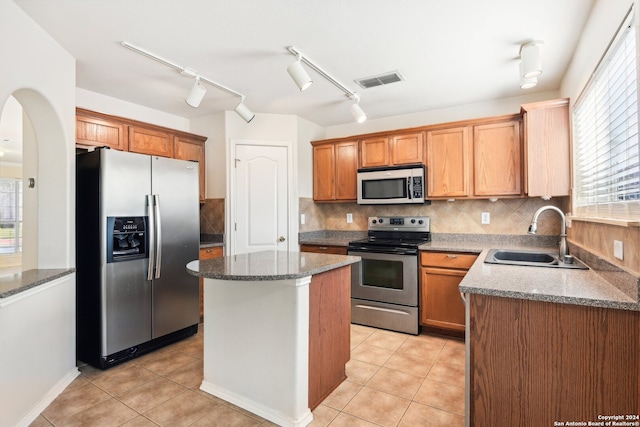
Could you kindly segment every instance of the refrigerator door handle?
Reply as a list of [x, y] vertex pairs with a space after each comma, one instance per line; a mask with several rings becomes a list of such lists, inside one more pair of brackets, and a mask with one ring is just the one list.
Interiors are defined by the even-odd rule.
[[154, 208], [153, 206], [154, 202], [152, 195], [146, 195], [148, 224], [149, 248], [148, 265], [148, 269], [147, 280], [149, 281], [153, 280], [155, 265], [156, 250], [155, 249], [155, 231]]
[[162, 231], [159, 199], [159, 195], [153, 195], [154, 201], [154, 206], [156, 226], [156, 259], [155, 278], [160, 278], [161, 271], [162, 249]]

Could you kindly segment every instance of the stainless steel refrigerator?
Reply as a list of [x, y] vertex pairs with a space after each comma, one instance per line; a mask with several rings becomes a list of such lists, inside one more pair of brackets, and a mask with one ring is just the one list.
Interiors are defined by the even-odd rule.
[[199, 280], [186, 272], [185, 264], [199, 257], [199, 184], [198, 163], [100, 148], [76, 155], [76, 251], [77, 359], [101, 368], [106, 368], [196, 333], [199, 320]]

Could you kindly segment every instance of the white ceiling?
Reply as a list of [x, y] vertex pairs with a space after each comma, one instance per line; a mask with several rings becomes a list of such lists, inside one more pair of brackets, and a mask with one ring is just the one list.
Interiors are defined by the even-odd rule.
[[[346, 86], [361, 95], [361, 105], [371, 119], [481, 102], [522, 95], [518, 78], [519, 45], [530, 40], [542, 40], [543, 73], [536, 88], [528, 91], [546, 91], [558, 89], [594, 0], [440, 0], [181, 0], [14, 0], [18, 5], [77, 59], [77, 87], [180, 116], [190, 118], [233, 109], [239, 98], [210, 86], [199, 108], [188, 107], [184, 100], [194, 82], [173, 69], [122, 47], [120, 42], [125, 40], [246, 95], [246, 103], [254, 112], [297, 115], [323, 126], [353, 122], [349, 109], [351, 102], [342, 92], [308, 68], [315, 83], [305, 92], [299, 91], [286, 72], [287, 66], [296, 59], [285, 48], [292, 44]], [[407, 80], [386, 86], [362, 90], [353, 80], [398, 70]]]

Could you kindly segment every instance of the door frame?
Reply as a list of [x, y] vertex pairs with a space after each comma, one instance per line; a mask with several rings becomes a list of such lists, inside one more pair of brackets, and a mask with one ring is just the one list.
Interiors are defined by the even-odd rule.
[[294, 158], [296, 154], [292, 142], [288, 141], [258, 140], [250, 139], [230, 139], [229, 149], [226, 154], [227, 160], [227, 170], [225, 212], [225, 255], [236, 255], [235, 239], [236, 237], [235, 222], [236, 214], [235, 201], [236, 187], [235, 158], [236, 148], [238, 145], [285, 147], [287, 150], [287, 179], [288, 183], [287, 194], [287, 227], [288, 251], [298, 251], [298, 225], [297, 221], [299, 208], [299, 204], [296, 197], [297, 191], [297, 186], [294, 175]]

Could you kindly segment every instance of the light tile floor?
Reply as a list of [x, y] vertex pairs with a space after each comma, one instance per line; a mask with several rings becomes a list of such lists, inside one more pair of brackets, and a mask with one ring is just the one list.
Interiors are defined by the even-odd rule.
[[[330, 426], [398, 426], [402, 427], [431, 426], [455, 427], [464, 425], [464, 341], [425, 334], [413, 336], [356, 325], [351, 325], [351, 359], [347, 365], [347, 378], [314, 412], [313, 427]], [[147, 426], [240, 427], [273, 426], [274, 424], [231, 404], [199, 390], [203, 372], [202, 359], [203, 332], [201, 324], [198, 334], [187, 339], [105, 371], [85, 365], [80, 367], [81, 375], [32, 423], [31, 427], [52, 426], [117, 426], [138, 427]]]

